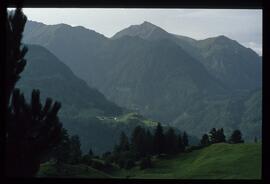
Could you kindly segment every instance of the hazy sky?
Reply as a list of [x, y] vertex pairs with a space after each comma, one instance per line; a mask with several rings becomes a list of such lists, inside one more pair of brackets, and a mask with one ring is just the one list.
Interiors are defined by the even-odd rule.
[[74, 26], [80, 25], [109, 37], [113, 36], [117, 32], [131, 25], [140, 24], [144, 21], [148, 21], [158, 26], [171, 33], [187, 36], [197, 39], [203, 39], [220, 35], [224, 35], [236, 40], [242, 44], [255, 50], [258, 54], [262, 55], [262, 10], [238, 10], [198, 9], [136, 9], [88, 8], [24, 8], [24, 12], [30, 20], [38, 21], [47, 24], [52, 24], [65, 23]]

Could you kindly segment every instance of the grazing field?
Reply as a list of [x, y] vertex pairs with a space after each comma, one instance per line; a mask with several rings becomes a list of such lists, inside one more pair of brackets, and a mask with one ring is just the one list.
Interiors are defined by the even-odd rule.
[[164, 178], [175, 179], [173, 178], [182, 179], [261, 179], [261, 144], [231, 144], [221, 143], [219, 144], [215, 144], [200, 150], [196, 150], [189, 153], [184, 153], [169, 159], [161, 159], [155, 160], [153, 168], [142, 170], [136, 167], [128, 171], [126, 170], [118, 170], [110, 173], [116, 177], [141, 178]]

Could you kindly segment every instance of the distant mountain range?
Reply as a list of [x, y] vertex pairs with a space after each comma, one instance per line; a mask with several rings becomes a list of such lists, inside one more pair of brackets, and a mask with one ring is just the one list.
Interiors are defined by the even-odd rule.
[[111, 101], [122, 107], [136, 111], [149, 118], [176, 126], [199, 137], [213, 127], [223, 127], [227, 133], [237, 128], [241, 129], [246, 138], [252, 139], [256, 136], [261, 137], [262, 59], [255, 52], [224, 36], [220, 36], [203, 40], [199, 40], [172, 34], [148, 22], [137, 25], [133, 25], [115, 34], [112, 38], [108, 38], [94, 31], [79, 26], [73, 27], [65, 24], [51, 25], [28, 21], [24, 33], [24, 42], [30, 44], [37, 44], [46, 48], [68, 66], [77, 76], [85, 81], [90, 86], [99, 90]]
[[[88, 152], [90, 148], [96, 153], [102, 153], [106, 151], [111, 151], [114, 145], [118, 142], [121, 131], [125, 131], [130, 136], [133, 129], [138, 125], [140, 125], [152, 129], [157, 123], [138, 114], [129, 112], [106, 99], [99, 91], [90, 87], [81, 79], [75, 76], [68, 66], [67, 66], [54, 55], [44, 47], [37, 45], [27, 45], [28, 49], [26, 56], [27, 64], [16, 87], [21, 89], [24, 93], [27, 99], [30, 100], [30, 94], [33, 89], [39, 89], [41, 92], [41, 99], [44, 104], [45, 98], [49, 97], [53, 99], [61, 102], [62, 106], [59, 113], [60, 120], [63, 124], [70, 134], [76, 134], [80, 136], [83, 152]], [[197, 139], [191, 136], [191, 142], [198, 141]]]

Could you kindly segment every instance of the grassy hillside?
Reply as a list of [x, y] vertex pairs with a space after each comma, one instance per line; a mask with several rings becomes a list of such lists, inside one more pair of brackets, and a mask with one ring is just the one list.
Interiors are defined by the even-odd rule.
[[41, 168], [38, 174], [38, 177], [76, 177], [99, 178], [125, 178], [156, 179], [261, 179], [261, 144], [239, 144], [231, 145], [233, 144], [218, 143], [220, 144], [215, 144], [200, 150], [196, 150], [189, 153], [185, 153], [166, 159], [153, 159], [153, 168], [142, 170], [137, 166], [130, 170], [120, 169], [118, 167], [114, 167], [110, 172], [106, 173], [92, 168], [85, 165], [70, 165], [66, 164], [61, 168], [60, 173], [58, 172], [53, 164], [49, 162], [41, 165]]
[[127, 177], [132, 178], [157, 178], [172, 179], [176, 178], [181, 179], [261, 179], [261, 144], [242, 144], [234, 145], [221, 143], [219, 144], [215, 144], [203, 149], [194, 151], [190, 153], [185, 153], [174, 157], [169, 159], [155, 160], [153, 168], [144, 170], [140, 170], [136, 167], [128, 171], [126, 170], [117, 170], [111, 173], [113, 175], [116, 177], [125, 178]]
[[41, 165], [40, 172], [39, 170], [38, 177], [72, 177], [85, 178], [83, 177], [92, 178], [110, 178], [110, 176], [101, 171], [95, 169], [82, 164], [80, 165], [72, 165], [66, 164], [61, 167], [61, 173], [57, 171], [55, 165], [49, 162], [46, 163]]

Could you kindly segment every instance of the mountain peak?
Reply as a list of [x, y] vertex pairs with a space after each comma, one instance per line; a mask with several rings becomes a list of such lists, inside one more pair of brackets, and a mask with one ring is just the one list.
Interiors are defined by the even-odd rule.
[[141, 24], [137, 25], [132, 25], [120, 31], [113, 36], [112, 39], [117, 39], [124, 36], [138, 36], [144, 39], [153, 40], [160, 38], [168, 37], [169, 33], [164, 30], [161, 28], [147, 21], [145, 21]]
[[141, 24], [139, 25], [142, 26], [146, 26], [157, 27], [159, 27], [155, 25], [150, 22], [146, 21], [145, 21]]
[[229, 38], [224, 35], [220, 35], [215, 38], [218, 40], [231, 40]]

